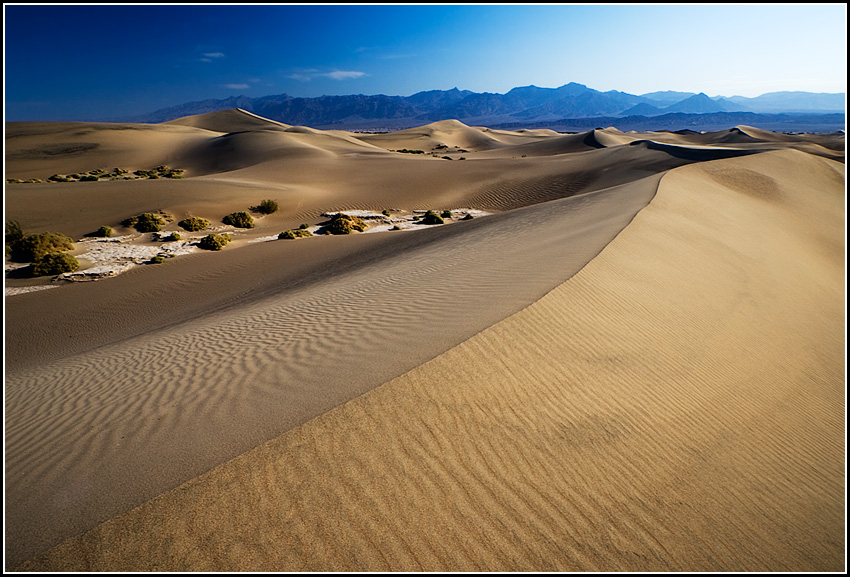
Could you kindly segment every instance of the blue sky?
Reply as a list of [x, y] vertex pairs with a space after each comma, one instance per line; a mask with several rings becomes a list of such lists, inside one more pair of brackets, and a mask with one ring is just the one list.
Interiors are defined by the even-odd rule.
[[141, 114], [186, 102], [240, 95], [255, 97], [281, 93], [308, 97], [339, 94], [382, 94], [407, 96], [423, 90], [458, 88], [471, 91], [504, 93], [517, 86], [557, 87], [574, 81], [602, 91], [618, 90], [634, 94], [668, 90], [724, 95], [754, 96], [773, 91], [845, 92], [847, 43], [846, 4], [671, 5], [405, 5], [5, 5], [4, 10], [4, 120], [104, 120]]

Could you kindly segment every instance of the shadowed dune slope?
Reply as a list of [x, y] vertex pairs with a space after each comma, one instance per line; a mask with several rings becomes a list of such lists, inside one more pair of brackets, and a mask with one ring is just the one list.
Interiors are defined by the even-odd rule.
[[19, 122], [6, 124], [6, 178], [30, 179], [35, 178], [46, 179], [55, 173], [68, 174], [98, 169], [110, 170], [116, 167], [132, 170], [141, 169], [148, 170], [160, 165], [176, 166], [176, 157], [186, 149], [207, 141], [211, 136], [210, 132], [192, 127], [173, 125], [164, 125], [50, 122]]
[[[663, 176], [653, 201], [581, 271], [533, 304], [389, 382], [19, 566], [21, 570], [488, 571], [842, 571], [844, 564], [844, 278], [843, 247], [844, 165], [790, 149], [679, 167]], [[251, 364], [234, 360], [233, 374], [244, 374]]]

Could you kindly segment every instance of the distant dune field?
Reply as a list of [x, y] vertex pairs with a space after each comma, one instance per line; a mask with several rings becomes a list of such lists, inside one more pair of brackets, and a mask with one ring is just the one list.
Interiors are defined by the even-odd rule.
[[[722, 132], [624, 133], [610, 128], [569, 135], [546, 130], [497, 131], [449, 120], [391, 133], [361, 134], [288, 126], [237, 109], [156, 124], [6, 123], [6, 217], [28, 233], [51, 231], [72, 236], [83, 273], [109, 265], [121, 274], [86, 282], [30, 277], [7, 260], [5, 312], [6, 570], [27, 571], [838, 571], [845, 567], [845, 135], [777, 134], [741, 125]], [[128, 217], [158, 210], [173, 217], [163, 230], [183, 236], [172, 244], [121, 224]], [[370, 229], [348, 235], [319, 235], [340, 210], [370, 218]], [[210, 232], [229, 233], [234, 240], [220, 251], [200, 250], [197, 241]], [[221, 218], [239, 210], [253, 214], [254, 229], [228, 227]], [[78, 175], [102, 169], [99, 182], [45, 182], [52, 175]], [[179, 168], [181, 178], [133, 178], [135, 170]], [[187, 232], [177, 222], [192, 215], [211, 221], [203, 231]], [[315, 237], [279, 241], [278, 233], [304, 225]], [[440, 226], [421, 224], [426, 210], [450, 214]], [[254, 208], [262, 199], [276, 199], [280, 210], [264, 216]], [[106, 224], [121, 243], [86, 236]], [[161, 265], [146, 259], [168, 253]]]

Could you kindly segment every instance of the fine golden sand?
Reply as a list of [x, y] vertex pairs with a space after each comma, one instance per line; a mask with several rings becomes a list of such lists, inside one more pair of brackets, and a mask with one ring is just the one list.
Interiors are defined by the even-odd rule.
[[[7, 178], [36, 178], [94, 168], [171, 166], [187, 170], [185, 180], [6, 185], [6, 215], [30, 232], [53, 230], [77, 237], [147, 209], [216, 219], [272, 197], [282, 206], [217, 254], [197, 252], [95, 281], [6, 297], [6, 569], [24, 571], [843, 571], [845, 562], [845, 204], [844, 135], [779, 135], [742, 126], [719, 133], [623, 133], [609, 128], [570, 136], [547, 131], [495, 131], [448, 121], [397, 133], [363, 135], [280, 125], [238, 110], [150, 126], [42, 123], [7, 124]], [[413, 231], [253, 242], [334, 210], [460, 208], [486, 209], [492, 215]], [[7, 289], [53, 286], [45, 280], [7, 279]]]

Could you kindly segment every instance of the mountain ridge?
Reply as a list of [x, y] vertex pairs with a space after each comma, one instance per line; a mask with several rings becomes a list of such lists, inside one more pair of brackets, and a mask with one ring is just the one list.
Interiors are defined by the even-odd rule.
[[513, 88], [504, 94], [484, 92], [480, 93], [458, 89], [421, 91], [410, 96], [368, 95], [360, 94], [311, 97], [296, 97], [285, 93], [260, 97], [234, 96], [223, 99], [208, 99], [161, 109], [143, 115], [121, 118], [120, 122], [158, 123], [209, 112], [238, 108], [278, 122], [322, 128], [361, 129], [380, 126], [392, 130], [416, 126], [424, 123], [453, 118], [467, 124], [493, 126], [520, 122], [535, 124], [567, 119], [655, 117], [672, 114], [762, 113], [779, 114], [842, 114], [845, 109], [845, 93], [774, 92], [751, 98], [736, 96], [728, 97], [668, 91], [635, 95], [614, 90], [602, 92], [574, 82], [555, 88], [543, 88], [532, 85]]

